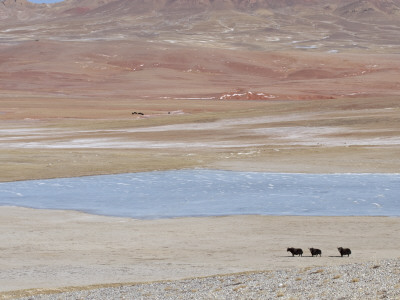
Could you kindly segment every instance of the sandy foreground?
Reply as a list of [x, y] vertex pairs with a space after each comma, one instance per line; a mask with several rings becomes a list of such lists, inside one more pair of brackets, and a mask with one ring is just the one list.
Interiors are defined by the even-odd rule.
[[[71, 211], [57, 211], [10, 207], [0, 207], [0, 297], [5, 298], [34, 294], [63, 287], [82, 287], [92, 285], [170, 280], [239, 272], [329, 266], [399, 258], [400, 241], [396, 238], [400, 230], [400, 218], [378, 217], [306, 217], [284, 216], [239, 216], [145, 220], [99, 216]], [[292, 257], [285, 249], [290, 246], [304, 248], [304, 257]], [[353, 254], [349, 257], [340, 257], [336, 246], [351, 247]], [[311, 257], [307, 247], [321, 248], [323, 257]]]

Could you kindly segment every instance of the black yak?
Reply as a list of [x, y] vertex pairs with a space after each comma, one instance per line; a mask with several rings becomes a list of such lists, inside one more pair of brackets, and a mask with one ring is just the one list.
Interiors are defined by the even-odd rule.
[[291, 247], [292, 248], [287, 248], [287, 252], [291, 252], [292, 254], [292, 256], [299, 255], [297, 256], [302, 256], [303, 252], [303, 250], [299, 248], [295, 248]]
[[349, 258], [350, 253], [351, 255], [351, 250], [348, 248], [339, 247], [337, 248], [343, 258], [344, 255], [347, 255]]
[[312, 256], [322, 256], [322, 251], [319, 249], [313, 248], [309, 248], [310, 252]]

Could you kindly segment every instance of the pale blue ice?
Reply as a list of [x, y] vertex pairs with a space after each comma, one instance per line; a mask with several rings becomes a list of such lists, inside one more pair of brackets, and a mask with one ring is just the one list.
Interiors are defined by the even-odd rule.
[[271, 215], [330, 216], [400, 216], [400, 174], [299, 174], [225, 171], [215, 170], [177, 170], [167, 171], [94, 176], [0, 183], [0, 205], [15, 206], [48, 209], [64, 209], [81, 211], [94, 214], [147, 219], [198, 216], [243, 215], [248, 214]]

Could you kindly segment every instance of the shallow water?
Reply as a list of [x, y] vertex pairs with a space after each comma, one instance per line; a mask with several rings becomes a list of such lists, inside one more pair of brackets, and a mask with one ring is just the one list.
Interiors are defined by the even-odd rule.
[[17, 206], [48, 209], [65, 209], [82, 211], [94, 214], [149, 219], [194, 216], [208, 216], [254, 214], [267, 215], [346, 216], [352, 215], [363, 216], [400, 216], [400, 174], [302, 174], [239, 172], [212, 170], [178, 170], [168, 171], [95, 176], [0, 183], [0, 205]]

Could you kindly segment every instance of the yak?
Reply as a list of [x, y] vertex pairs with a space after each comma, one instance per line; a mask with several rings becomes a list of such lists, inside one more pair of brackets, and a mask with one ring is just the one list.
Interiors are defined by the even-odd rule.
[[347, 254], [348, 258], [351, 253], [351, 250], [348, 248], [339, 247], [337, 248], [341, 255], [342, 258], [345, 254], [346, 256]]
[[287, 248], [287, 252], [291, 252], [292, 256], [299, 255], [297, 256], [302, 256], [303, 252], [304, 251], [300, 248], [296, 248], [290, 247], [292, 248]]
[[313, 248], [309, 248], [310, 252], [312, 256], [322, 256], [322, 251], [319, 249]]

